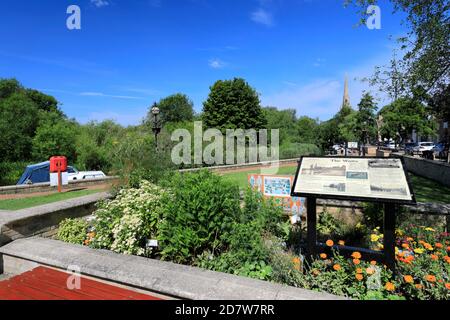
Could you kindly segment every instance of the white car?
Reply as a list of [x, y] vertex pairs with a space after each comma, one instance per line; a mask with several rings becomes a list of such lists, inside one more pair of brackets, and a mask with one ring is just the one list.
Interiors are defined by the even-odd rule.
[[425, 151], [432, 151], [432, 150], [435, 146], [436, 145], [432, 142], [419, 142], [417, 146], [413, 148], [413, 151], [419, 153], [421, 153]]
[[71, 181], [80, 180], [95, 179], [99, 179], [104, 178], [107, 176], [101, 171], [79, 171], [74, 167], [68, 166], [67, 170], [68, 174], [68, 180]]

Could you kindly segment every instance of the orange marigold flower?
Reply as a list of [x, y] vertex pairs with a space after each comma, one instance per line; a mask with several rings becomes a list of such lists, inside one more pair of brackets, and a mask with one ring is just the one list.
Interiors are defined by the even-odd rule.
[[393, 283], [389, 282], [387, 282], [385, 286], [385, 289], [388, 291], [394, 291], [395, 289], [395, 285]]
[[407, 283], [413, 283], [414, 281], [412, 276], [410, 275], [405, 275], [404, 277], [404, 281]]
[[326, 243], [326, 245], [330, 247], [334, 245], [334, 242], [331, 240], [327, 240]]
[[358, 252], [353, 252], [351, 256], [352, 257], [355, 259], [360, 259], [361, 258], [361, 254]]
[[373, 260], [369, 262], [371, 263], [370, 264], [374, 266], [378, 263], [374, 260]]
[[416, 284], [415, 287], [420, 290], [421, 289], [423, 288], [423, 285], [421, 284]]
[[359, 273], [358, 272], [355, 276], [355, 277], [358, 281], [362, 281], [363, 279], [363, 275]]
[[361, 274], [363, 273], [363, 270], [361, 268], [357, 268], [356, 271], [356, 273]]
[[444, 256], [443, 259], [448, 263], [450, 263], [450, 257], [448, 256]]
[[450, 289], [450, 283], [446, 283], [445, 286], [449, 291]]
[[339, 240], [338, 244], [342, 246], [346, 245], [345, 244], [345, 241], [341, 240]]
[[438, 256], [433, 254], [430, 255], [430, 256], [432, 260], [436, 260], [434, 261], [438, 260]]
[[411, 237], [407, 237], [406, 240], [411, 242], [411, 241], [415, 240]]
[[435, 247], [438, 248], [443, 248], [443, 244], [441, 243], [435, 243]]
[[406, 243], [403, 243], [402, 246], [403, 248], [408, 249], [409, 247], [410, 246]]
[[327, 255], [325, 253], [321, 253], [320, 256], [320, 258], [325, 259], [327, 258]]
[[353, 263], [356, 265], [359, 265], [360, 264], [360, 260], [358, 259], [353, 259]]
[[334, 270], [337, 271], [341, 270], [341, 268], [340, 264], [334, 264], [333, 267]]
[[432, 283], [436, 282], [436, 277], [432, 275], [427, 275], [426, 277], [425, 275], [425, 280], [427, 280], [427, 281]]
[[447, 252], [448, 250], [450, 253], [450, 246], [448, 246], [447, 248]]

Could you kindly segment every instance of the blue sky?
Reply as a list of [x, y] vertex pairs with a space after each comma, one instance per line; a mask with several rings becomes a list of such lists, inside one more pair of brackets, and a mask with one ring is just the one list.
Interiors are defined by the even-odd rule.
[[[296, 109], [298, 115], [306, 115], [326, 120], [339, 109], [342, 99], [344, 76], [349, 75], [352, 106], [356, 106], [367, 85], [353, 79], [371, 75], [375, 65], [385, 64], [391, 56], [395, 43], [388, 37], [402, 35], [401, 16], [392, 14], [392, 8], [388, 1], [380, 1], [382, 30], [370, 30], [365, 27], [355, 27], [359, 19], [354, 8], [344, 8], [342, 0], [76, 0], [32, 1], [0, 0], [0, 78], [15, 77], [26, 86], [41, 90], [56, 97], [65, 113], [83, 123], [92, 120], [114, 119], [125, 125], [138, 123], [152, 103], [167, 95], [178, 92], [186, 93], [194, 102], [196, 112], [200, 111], [211, 86], [216, 80], [243, 76], [261, 95], [262, 104]], [[74, 4], [81, 8], [81, 30], [68, 30], [66, 26], [67, 7]]]

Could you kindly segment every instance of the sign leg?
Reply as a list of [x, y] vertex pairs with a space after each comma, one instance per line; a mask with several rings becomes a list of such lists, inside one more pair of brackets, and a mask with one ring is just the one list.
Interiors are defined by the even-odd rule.
[[316, 211], [317, 213], [316, 204], [316, 198], [310, 197], [307, 200], [307, 248], [308, 254], [310, 259], [316, 255], [317, 249], [317, 232], [316, 228], [317, 220]]
[[384, 247], [385, 263], [393, 272], [395, 269], [395, 235], [396, 209], [396, 205], [391, 203], [385, 203], [384, 218]]

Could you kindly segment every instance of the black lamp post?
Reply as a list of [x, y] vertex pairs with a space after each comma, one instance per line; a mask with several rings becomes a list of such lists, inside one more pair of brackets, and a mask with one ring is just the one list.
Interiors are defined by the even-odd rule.
[[154, 103], [151, 109], [151, 112], [153, 116], [152, 121], [152, 130], [155, 136], [155, 149], [158, 150], [158, 145], [157, 138], [158, 140], [158, 135], [161, 131], [161, 123], [159, 119], [160, 109], [158, 108], [156, 103]]

